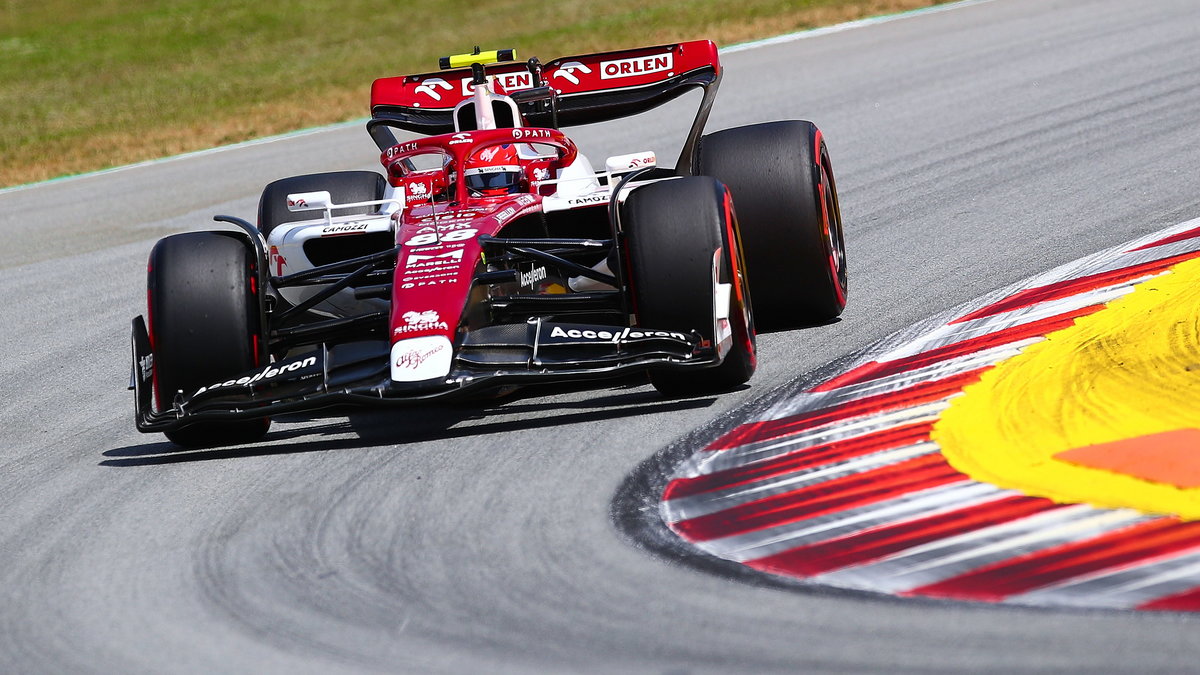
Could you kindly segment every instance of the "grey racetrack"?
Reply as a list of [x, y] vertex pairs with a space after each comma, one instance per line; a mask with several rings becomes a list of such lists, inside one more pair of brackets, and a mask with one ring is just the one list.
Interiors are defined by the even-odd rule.
[[[62, 673], [267, 672], [949, 672], [982, 671], [1176, 672], [1194, 669], [1200, 657], [1200, 620], [1185, 615], [1037, 611], [898, 600], [753, 584], [659, 555], [614, 523], [614, 498], [633, 469], [699, 426], [728, 423], [737, 408], [941, 310], [1062, 263], [1200, 215], [1200, 6], [1192, 0], [997, 0], [724, 55], [726, 74], [709, 129], [777, 119], [808, 118], [820, 125], [830, 145], [846, 227], [851, 279], [850, 304], [840, 323], [760, 337], [760, 369], [747, 389], [718, 397], [664, 400], [636, 380], [590, 389], [543, 391], [501, 402], [279, 421], [261, 445], [187, 452], [134, 431], [128, 380], [128, 320], [145, 309], [145, 260], [155, 238], [205, 226], [216, 212], [253, 218], [261, 185], [277, 177], [313, 171], [376, 167], [377, 152], [360, 125], [0, 193], [0, 334], [3, 346], [0, 410], [0, 672]], [[620, 124], [575, 131], [591, 160], [647, 148], [673, 158], [690, 101]]]

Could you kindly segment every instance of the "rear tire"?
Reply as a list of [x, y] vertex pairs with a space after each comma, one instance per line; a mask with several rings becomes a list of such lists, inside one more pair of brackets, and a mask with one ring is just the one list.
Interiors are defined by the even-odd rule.
[[[625, 203], [622, 221], [627, 241], [629, 271], [636, 314], [640, 326], [673, 330], [697, 330], [706, 341], [715, 340], [715, 283], [731, 284], [729, 318], [733, 342], [721, 365], [711, 368], [683, 370], [660, 369], [650, 371], [653, 386], [665, 395], [690, 395], [727, 391], [748, 381], [756, 367], [754, 322], [739, 244], [737, 224], [725, 187], [709, 177], [687, 177], [652, 184], [633, 191]], [[717, 276], [714, 280], [714, 259], [718, 252]]]
[[[383, 198], [387, 183], [382, 175], [369, 171], [345, 171], [304, 175], [285, 178], [274, 181], [265, 187], [261, 197], [259, 206], [258, 227], [265, 237], [279, 224], [316, 218], [320, 215], [312, 211], [290, 212], [287, 207], [287, 195], [297, 193], [319, 191], [329, 191], [333, 203], [349, 203], [378, 200]], [[349, 214], [364, 214], [374, 212], [379, 207], [359, 207], [337, 211], [338, 215]]]
[[[159, 241], [151, 253], [148, 276], [150, 335], [154, 358], [154, 388], [159, 411], [170, 407], [178, 391], [186, 396], [211, 383], [255, 368], [258, 364], [255, 337], [261, 339], [259, 300], [255, 286], [256, 258], [250, 247], [237, 236], [216, 232], [195, 232], [170, 236]], [[262, 439], [270, 425], [269, 418], [234, 422], [204, 421], [165, 433], [168, 439], [180, 446], [193, 447], [247, 443]]]
[[737, 205], [757, 318], [762, 328], [781, 330], [826, 322], [840, 315], [846, 304], [848, 280], [842, 222], [829, 154], [820, 132], [811, 122], [792, 120], [745, 126], [716, 132], [702, 137], [697, 156], [696, 174], [715, 177], [728, 186]]

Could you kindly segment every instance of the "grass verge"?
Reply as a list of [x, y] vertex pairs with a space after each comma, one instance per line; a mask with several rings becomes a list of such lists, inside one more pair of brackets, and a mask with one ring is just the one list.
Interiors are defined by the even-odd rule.
[[438, 56], [467, 51], [476, 44], [489, 48], [518, 47], [524, 57], [537, 55], [544, 60], [571, 54], [707, 37], [723, 45], [865, 17], [939, 4], [945, 0], [740, 0], [736, 3], [701, 0], [576, 0], [496, 0], [486, 3], [464, 0], [383, 5], [366, 0], [286, 0], [252, 4], [241, 0], [97, 0], [0, 0], [0, 183], [0, 187], [84, 172], [366, 116], [371, 81], [378, 77], [435, 70]]

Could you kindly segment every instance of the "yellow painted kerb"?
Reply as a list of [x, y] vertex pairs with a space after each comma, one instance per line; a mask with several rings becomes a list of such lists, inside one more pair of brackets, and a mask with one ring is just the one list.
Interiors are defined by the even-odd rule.
[[[1118, 451], [1132, 454], [1120, 465], [1138, 462], [1137, 450], [1155, 442], [1146, 435], [1200, 428], [1200, 268], [1199, 258], [1176, 265], [1170, 272], [1141, 283], [1129, 294], [999, 364], [952, 402], [933, 429], [933, 437], [952, 466], [975, 479], [1062, 502], [1083, 502], [1105, 507], [1131, 507], [1148, 512], [1177, 514], [1188, 519], [1200, 519], [1200, 488], [1177, 486], [1111, 470], [1087, 466], [1056, 457], [1059, 453], [1100, 444], [1114, 444]], [[1200, 464], [1199, 446], [1192, 452], [1175, 452], [1174, 461]]]

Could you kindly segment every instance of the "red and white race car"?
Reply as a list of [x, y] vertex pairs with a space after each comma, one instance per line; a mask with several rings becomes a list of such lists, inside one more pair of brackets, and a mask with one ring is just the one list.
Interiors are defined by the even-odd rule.
[[[784, 329], [828, 321], [840, 314], [846, 302], [847, 268], [834, 177], [822, 135], [810, 121], [779, 121], [702, 134], [722, 73], [716, 48], [707, 40], [522, 63], [508, 50], [442, 58], [441, 72], [375, 80], [367, 129], [380, 148], [384, 172], [350, 171], [289, 177], [265, 186], [256, 226], [238, 218], [216, 216], [233, 229], [194, 232], [162, 238], [150, 254], [147, 315], [133, 319], [133, 382], [138, 430], [159, 433], [184, 446], [247, 442], [263, 437], [272, 415], [347, 405], [411, 404], [528, 384], [648, 372], [651, 383], [667, 396], [723, 391], [747, 382], [756, 367], [755, 328]], [[675, 165], [661, 167], [653, 152], [620, 153], [595, 169], [561, 127], [612, 120], [649, 110], [695, 88], [704, 96]], [[396, 138], [397, 129], [424, 135]]]

